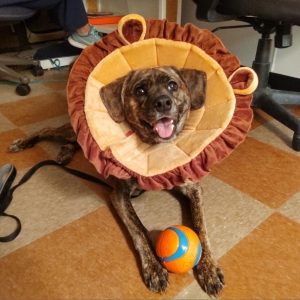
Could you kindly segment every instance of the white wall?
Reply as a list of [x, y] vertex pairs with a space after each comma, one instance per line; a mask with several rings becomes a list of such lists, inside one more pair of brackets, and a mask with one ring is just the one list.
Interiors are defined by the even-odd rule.
[[[257, 42], [259, 35], [251, 28], [245, 28], [241, 29], [232, 29], [215, 32], [221, 39], [225, 45], [230, 51], [238, 56], [241, 61], [241, 64], [251, 66], [255, 55]], [[276, 49], [275, 55], [275, 59], [273, 67], [273, 71], [291, 76], [300, 77], [300, 27], [296, 26], [293, 29], [293, 33], [294, 41], [293, 46], [286, 49]], [[216, 27], [240, 24], [246, 24], [233, 21], [227, 22], [210, 23], [197, 20], [195, 16], [196, 10], [196, 6], [192, 0], [182, 0], [182, 24], [190, 22], [202, 28], [212, 29]]]

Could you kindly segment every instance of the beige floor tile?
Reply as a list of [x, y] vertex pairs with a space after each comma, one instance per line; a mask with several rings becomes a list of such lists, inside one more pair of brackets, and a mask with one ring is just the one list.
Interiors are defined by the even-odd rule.
[[[132, 200], [133, 205], [140, 219], [148, 231], [153, 244], [154, 244], [160, 232], [170, 226], [183, 224], [187, 226], [191, 227], [191, 222], [190, 217], [189, 206], [187, 202], [179, 197], [175, 197], [167, 191], [147, 191], [142, 194], [138, 197]], [[189, 272], [189, 275], [195, 280], [192, 272]]]
[[201, 288], [197, 282], [198, 281], [193, 281], [193, 282], [179, 293], [174, 299], [179, 300], [189, 300], [193, 299], [202, 300], [211, 300], [212, 298], [207, 295]]
[[26, 73], [29, 77], [31, 81], [29, 85], [31, 89], [30, 93], [26, 96], [19, 96], [16, 92], [16, 87], [18, 83], [17, 81], [13, 82], [11, 79], [6, 81], [2, 81], [0, 85], [0, 104], [11, 103], [17, 101], [22, 101], [29, 98], [44, 95], [48, 93], [60, 91], [65, 91], [67, 82], [66, 72], [52, 72], [48, 75], [49, 71], [46, 71], [44, 76], [39, 77], [35, 77], [31, 75], [27, 72], [21, 72]]
[[[37, 171], [37, 172], [32, 178], [17, 190], [15, 191], [13, 200], [7, 211], [18, 216], [21, 219], [23, 228], [21, 233], [17, 239], [12, 242], [0, 244], [0, 256], [4, 256], [13, 251], [73, 221], [94, 210], [104, 204], [100, 197], [75, 177], [55, 167], [45, 167]], [[6, 220], [2, 220], [2, 233], [9, 233], [11, 228], [12, 224]], [[19, 176], [25, 172], [21, 172]]]
[[178, 224], [184, 224], [190, 227], [189, 212], [189, 208], [187, 204], [183, 201], [179, 201], [171, 195], [166, 191], [147, 191], [137, 198], [132, 200], [133, 205], [139, 217], [144, 225], [148, 230], [150, 234], [152, 241], [155, 241], [161, 231], [170, 226]]
[[[96, 169], [84, 156], [83, 152], [79, 149], [75, 154], [72, 160], [68, 165], [68, 167], [84, 172], [93, 176], [97, 178], [101, 178], [104, 182], [106, 180], [100, 176]], [[81, 179], [82, 183], [83, 183], [91, 189], [102, 199], [106, 199], [108, 200], [111, 193], [111, 189], [108, 187], [104, 186], [85, 180]]]
[[0, 112], [0, 132], [4, 132], [15, 128], [16, 126], [11, 122], [4, 116], [1, 113], [1, 109]]
[[62, 79], [64, 80], [49, 80], [44, 82], [43, 84], [48, 88], [53, 91], [62, 90], [66, 90], [67, 83], [67, 79]]
[[298, 193], [297, 193], [288, 200], [279, 210], [279, 212], [280, 212], [286, 216], [299, 223], [300, 223], [300, 192]]
[[218, 259], [248, 234], [271, 214], [272, 210], [255, 199], [212, 176], [208, 176], [203, 181], [203, 188], [204, 206], [208, 233], [213, 252]]
[[23, 100], [28, 98], [29, 97], [33, 97], [43, 95], [49, 93], [49, 89], [44, 85], [38, 84], [30, 84], [31, 90], [31, 92], [26, 96], [19, 96], [15, 91], [17, 84], [18, 83], [14, 83], [7, 81], [9, 82], [4, 82], [0, 84], [0, 104], [10, 103], [14, 102], [23, 101]]
[[[209, 176], [204, 179], [202, 184], [204, 191], [203, 195], [204, 199], [204, 207], [208, 233], [212, 248], [216, 258], [219, 258], [243, 238], [270, 215], [271, 209], [262, 204], [258, 201], [226, 184], [216, 178]], [[139, 197], [133, 200], [133, 204], [139, 216], [143, 223], [150, 232], [154, 240], [159, 232], [169, 226], [176, 224], [184, 224], [191, 227], [191, 223], [188, 203], [182, 199], [178, 201], [166, 191], [159, 192], [146, 192]]]
[[68, 78], [70, 68], [69, 66], [65, 66], [65, 67], [58, 68], [54, 68], [47, 70], [45, 70], [44, 75], [41, 77], [37, 77], [37, 79], [41, 79], [39, 80], [43, 82], [41, 83], [54, 82], [66, 82]]
[[[259, 109], [255, 108], [257, 109], [254, 109], [254, 116], [251, 128], [252, 130], [255, 129], [260, 126], [267, 123], [268, 122], [274, 120], [272, 117], [263, 111]], [[300, 116], [300, 111], [299, 106], [286, 106], [291, 112], [299, 116]]]
[[251, 127], [252, 130], [264, 124], [270, 120], [272, 120], [272, 117], [271, 117], [267, 114], [261, 110], [259, 109], [254, 109], [254, 117], [252, 122]]
[[20, 73], [26, 76], [30, 79], [30, 83], [31, 91], [27, 96], [19, 96], [15, 91], [18, 81], [8, 76], [1, 76], [2, 81], [0, 85], [0, 104], [5, 103], [16, 101], [21, 101], [30, 97], [40, 96], [41, 95], [55, 91], [62, 90], [66, 89], [67, 80], [69, 72], [68, 66], [63, 68], [47, 70], [44, 70], [44, 75], [36, 77], [32, 75], [30, 70], [19, 70]]
[[[12, 218], [3, 216], [0, 216], [0, 235], [1, 237], [6, 236], [11, 233], [16, 229], [16, 223]], [[5, 243], [1, 243], [0, 246], [0, 258], [1, 256], [1, 252], [4, 248]]]
[[293, 132], [288, 128], [275, 120], [272, 120], [253, 130], [248, 135], [264, 143], [266, 143], [294, 155], [300, 156], [300, 152], [294, 151], [291, 147]]
[[35, 89], [43, 87], [44, 89], [48, 93], [61, 91], [62, 92], [66, 92], [67, 81], [68, 77], [68, 73], [69, 72], [52, 69], [50, 70], [44, 70], [44, 75], [39, 77], [33, 77], [30, 84], [33, 89]]
[[69, 116], [68, 114], [64, 114], [53, 118], [45, 119], [36, 123], [32, 123], [21, 127], [21, 128], [27, 135], [32, 134], [38, 131], [48, 127], [52, 127], [55, 128], [63, 125], [69, 122], [70, 121]]

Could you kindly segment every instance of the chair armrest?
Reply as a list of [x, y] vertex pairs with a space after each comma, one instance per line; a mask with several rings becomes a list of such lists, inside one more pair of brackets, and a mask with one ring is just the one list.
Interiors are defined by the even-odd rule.
[[217, 11], [217, 7], [220, 1], [221, 0], [193, 0], [196, 4], [197, 5], [196, 16], [199, 20], [202, 20], [212, 22], [225, 21], [233, 19], [231, 15], [225, 15], [221, 14]]

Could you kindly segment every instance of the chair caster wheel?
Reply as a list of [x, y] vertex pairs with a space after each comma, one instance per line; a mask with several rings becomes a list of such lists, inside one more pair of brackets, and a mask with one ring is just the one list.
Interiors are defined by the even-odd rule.
[[27, 84], [22, 83], [18, 85], [17, 85], [16, 89], [16, 93], [21, 96], [25, 96], [29, 94], [31, 90], [30, 86]]
[[298, 134], [294, 133], [292, 143], [292, 148], [296, 151], [300, 151], [300, 134]]
[[32, 73], [35, 77], [40, 76], [42, 76], [44, 73], [44, 71], [42, 67], [38, 65], [34, 65], [36, 66], [33, 66], [31, 71]]

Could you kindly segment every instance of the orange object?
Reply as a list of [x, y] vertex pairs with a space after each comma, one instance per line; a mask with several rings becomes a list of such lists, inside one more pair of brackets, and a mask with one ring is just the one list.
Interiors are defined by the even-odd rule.
[[162, 263], [165, 268], [169, 271], [173, 273], [184, 273], [188, 271], [194, 267], [200, 261], [202, 249], [200, 241], [196, 233], [191, 229], [185, 226], [181, 225], [175, 225], [168, 228], [161, 232], [156, 243], [156, 252]]
[[89, 15], [88, 20], [89, 24], [94, 25], [114, 24], [117, 24], [122, 17], [123, 16], [116, 15], [113, 15], [109, 16], [96, 16], [90, 17]]

